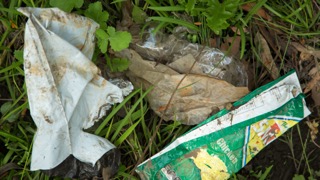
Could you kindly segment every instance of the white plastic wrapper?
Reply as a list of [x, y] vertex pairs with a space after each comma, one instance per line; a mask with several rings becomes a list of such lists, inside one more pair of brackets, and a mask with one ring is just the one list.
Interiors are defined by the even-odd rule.
[[[31, 162], [31, 170], [47, 170], [56, 167], [70, 155], [72, 155], [80, 161], [94, 165], [103, 154], [116, 147], [106, 139], [84, 132], [83, 129], [89, 128], [100, 118], [105, 115], [105, 111], [113, 104], [123, 101], [123, 90], [109, 82], [99, 75], [100, 71], [91, 60], [94, 50], [94, 32], [98, 28], [98, 24], [92, 20], [78, 15], [66, 13], [56, 8], [47, 9], [35, 8], [19, 8], [18, 10], [29, 18], [26, 24], [25, 31], [24, 61], [25, 77], [31, 114], [36, 125], [37, 129], [34, 140]], [[127, 95], [133, 88], [132, 83], [127, 83], [128, 86], [123, 89]]]

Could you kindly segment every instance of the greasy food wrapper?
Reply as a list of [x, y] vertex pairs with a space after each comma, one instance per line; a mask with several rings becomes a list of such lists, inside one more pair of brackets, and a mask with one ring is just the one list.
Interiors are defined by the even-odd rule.
[[[186, 69], [190, 69], [195, 60], [193, 56], [189, 54], [166, 66], [160, 63], [158, 65], [156, 62], [144, 60], [136, 51], [127, 49], [127, 50], [121, 52], [121, 56], [126, 58], [131, 61], [127, 75], [131, 82], [137, 87], [143, 87], [145, 90], [151, 87], [154, 87], [152, 91], [148, 94], [148, 100], [152, 109], [166, 120], [175, 120], [185, 124], [192, 125], [197, 124], [208, 118], [212, 112], [217, 112], [222, 109], [227, 105], [238, 100], [249, 92], [247, 87], [237, 87], [225, 81], [204, 75], [196, 74], [189, 74], [184, 78], [185, 74], [181, 74], [176, 70], [185, 69], [185, 71], [180, 73], [187, 73]], [[165, 110], [168, 102], [176, 88], [182, 79], [183, 79], [174, 96], [167, 110]], [[199, 66], [194, 66], [192, 70], [196, 70], [200, 68]]]
[[[31, 162], [31, 170], [49, 170], [56, 167], [68, 157], [74, 157], [78, 161], [94, 166], [101, 157], [108, 152], [115, 149], [115, 146], [105, 139], [83, 131], [91, 126], [102, 117], [106, 114], [106, 110], [110, 108], [114, 103], [119, 103], [123, 100], [123, 96], [129, 93], [134, 88], [129, 82], [127, 87], [120, 88], [109, 82], [100, 76], [100, 71], [91, 60], [94, 50], [94, 33], [99, 25], [92, 20], [81, 16], [64, 12], [56, 8], [40, 9], [42, 8], [19, 8], [18, 10], [29, 18], [26, 24], [25, 31], [24, 60], [25, 78], [31, 115], [37, 127], [37, 131], [34, 138]], [[114, 165], [118, 166], [119, 160], [116, 160]], [[112, 153], [113, 154], [119, 156], [119, 153]], [[112, 157], [118, 159], [120, 157]]]
[[225, 109], [214, 115], [174, 141], [161, 151], [150, 158], [138, 166], [136, 170], [142, 179], [176, 179], [187, 180], [191, 179], [214, 180], [219, 180], [228, 179], [232, 173], [235, 173], [243, 167], [260, 151], [294, 125], [310, 114], [310, 112], [306, 106], [298, 78], [294, 70], [272, 82], [257, 89], [234, 103], [230, 110]]

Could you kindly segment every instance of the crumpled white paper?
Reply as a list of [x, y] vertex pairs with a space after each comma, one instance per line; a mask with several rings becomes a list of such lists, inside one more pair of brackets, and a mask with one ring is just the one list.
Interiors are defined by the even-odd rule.
[[[31, 114], [36, 125], [37, 129], [34, 140], [31, 162], [31, 170], [36, 170], [40, 169], [45, 170], [51, 169], [57, 166], [71, 154], [80, 161], [94, 165], [100, 157], [115, 146], [105, 139], [85, 132], [82, 130], [90, 127], [100, 118], [105, 115], [105, 112], [112, 104], [121, 102], [128, 91], [124, 93], [120, 88], [107, 81], [99, 75], [99, 70], [91, 60], [94, 50], [94, 33], [99, 25], [92, 20], [78, 15], [66, 13], [56, 8], [45, 9], [37, 8], [19, 8], [18, 10], [29, 18], [26, 24], [25, 31], [24, 61], [25, 77]], [[129, 89], [133, 89], [131, 83]]]

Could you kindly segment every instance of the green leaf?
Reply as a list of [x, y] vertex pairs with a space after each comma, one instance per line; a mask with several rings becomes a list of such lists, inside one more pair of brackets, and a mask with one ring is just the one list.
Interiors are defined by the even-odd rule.
[[182, 6], [164, 6], [156, 7], [152, 6], [147, 8], [157, 11], [183, 11], [186, 9]]
[[223, 1], [223, 4], [218, 1], [209, 1], [208, 3], [209, 9], [208, 7], [204, 13], [203, 11], [203, 14], [206, 18], [207, 24], [211, 30], [215, 32], [216, 34], [220, 34], [221, 30], [228, 28], [230, 26], [228, 22], [228, 20], [235, 16], [235, 13], [239, 6], [239, 0], [226, 0], [228, 1]]
[[111, 60], [111, 64], [112, 68], [109, 69], [111, 69], [115, 72], [121, 72], [128, 69], [129, 65], [130, 65], [130, 61], [126, 59], [120, 58], [114, 58]]
[[113, 0], [115, 1], [111, 2], [111, 4], [112, 4], [123, 2], [127, 0]]
[[96, 36], [98, 41], [97, 44], [98, 42], [98, 46], [102, 53], [106, 53], [107, 52], [108, 44], [108, 40], [109, 36], [104, 30], [100, 29], [99, 28], [96, 32]]
[[21, 112], [10, 115], [7, 119], [7, 121], [11, 123], [15, 121], [19, 118], [20, 114], [20, 113]]
[[145, 21], [148, 17], [146, 13], [139, 7], [137, 6], [133, 6], [132, 15], [133, 20], [137, 23], [141, 24], [145, 22]]
[[115, 31], [115, 29], [116, 28], [108, 26], [107, 31], [109, 35], [109, 39], [111, 48], [115, 51], [120, 51], [124, 49], [129, 47], [129, 43], [130, 43], [132, 38], [130, 33], [123, 31]]
[[178, 0], [178, 3], [184, 5], [186, 4], [186, 1], [184, 0]]
[[12, 104], [12, 102], [7, 102], [5, 103], [1, 106], [0, 111], [2, 114], [7, 114], [11, 108]]
[[119, 105], [115, 105], [112, 110], [99, 126], [94, 133], [94, 134], [99, 135], [103, 135], [101, 134], [100, 134], [103, 129], [108, 123], [115, 115], [121, 108], [123, 108], [126, 103], [130, 100], [131, 100], [132, 97], [137, 94], [142, 90], [138, 89], [134, 91], [129, 94]]
[[19, 62], [23, 62], [23, 51], [21, 50], [15, 50], [14, 52], [14, 56]]
[[190, 13], [194, 8], [196, 3], [196, 0], [188, 0], [187, 4], [186, 5], [186, 10], [185, 8], [186, 12]]
[[107, 28], [107, 31], [110, 37], [111, 36], [115, 36], [116, 32], [115, 28], [110, 26]]
[[140, 122], [142, 118], [141, 119], [129, 127], [117, 140], [114, 144], [116, 145], [114, 146], [117, 146], [121, 144], [124, 140], [126, 140], [129, 135], [133, 132], [136, 127]]
[[[12, 109], [12, 104], [13, 106], [12, 102], [7, 102], [5, 103], [1, 106], [0, 111], [3, 115], [8, 114], [11, 109]], [[18, 119], [20, 114], [18, 113], [20, 112], [18, 112], [11, 114], [6, 120], [9, 122], [13, 122]]]
[[236, 178], [235, 176], [234, 179], [242, 180], [246, 180], [248, 179], [244, 176], [240, 174], [237, 174]]
[[16, 136], [9, 133], [5, 132], [1, 130], [0, 131], [0, 136], [4, 137], [5, 138], [10, 140], [11, 141], [16, 142], [20, 142], [24, 144], [28, 144], [26, 141]]
[[81, 8], [84, 2], [83, 0], [50, 0], [50, 5], [53, 7], [57, 7], [62, 10], [68, 12], [72, 12], [70, 11], [74, 8]]
[[273, 165], [272, 165], [268, 167], [265, 171], [259, 178], [259, 180], [265, 180], [269, 174], [271, 170], [273, 167]]
[[238, 28], [240, 32], [241, 41], [241, 45], [240, 58], [241, 60], [243, 58], [245, 50], [246, 50], [245, 46], [246, 44], [246, 40], [245, 33], [242, 27], [241, 27], [239, 28]]
[[299, 175], [295, 174], [292, 180], [305, 180], [304, 176], [303, 175]]
[[106, 23], [109, 17], [109, 13], [108, 12], [103, 10], [101, 2], [94, 2], [96, 3], [91, 3], [88, 8], [85, 12], [85, 16], [90, 18], [94, 20], [98, 23], [100, 24], [100, 28], [104, 29], [108, 28], [107, 27]]
[[154, 17], [150, 17], [149, 19], [163, 22], [171, 23], [176, 24], [187, 27], [188, 28], [192, 30], [199, 31], [199, 28], [193, 24], [183, 20], [171, 18], [169, 17], [160, 17], [152, 16]]
[[125, 125], [129, 124], [129, 123], [131, 119], [130, 117], [131, 115], [140, 104], [143, 100], [143, 99], [152, 89], [153, 88], [149, 88], [148, 90], [143, 93], [141, 97], [137, 100], [135, 102], [132, 106], [129, 112], [127, 112], [127, 114], [124, 119], [123, 119], [119, 121], [119, 125], [117, 126], [115, 131], [113, 135], [110, 140], [111, 140], [112, 143], [119, 134], [122, 129]]

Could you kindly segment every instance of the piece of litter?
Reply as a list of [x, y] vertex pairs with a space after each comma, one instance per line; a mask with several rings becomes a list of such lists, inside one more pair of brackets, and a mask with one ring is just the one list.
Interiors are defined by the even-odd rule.
[[217, 180], [228, 179], [232, 173], [235, 173], [243, 167], [260, 151], [294, 125], [310, 114], [310, 112], [306, 106], [298, 78], [295, 72], [291, 71], [290, 73], [268, 84], [257, 89], [233, 104], [234, 108], [230, 111], [225, 109], [216, 114], [194, 128], [174, 141], [161, 151], [139, 165], [136, 170], [142, 179], [159, 179], [164, 180], [168, 179], [195, 180], [199, 179], [206, 180]]
[[[100, 75], [100, 71], [91, 60], [94, 50], [94, 33], [99, 25], [92, 20], [82, 16], [74, 14], [66, 13], [56, 8], [50, 8], [46, 9], [25, 7], [17, 9], [29, 18], [26, 24], [25, 31], [24, 59], [25, 79], [27, 88], [30, 111], [33, 119], [37, 127], [37, 131], [34, 138], [31, 162], [31, 170], [48, 170], [57, 166], [71, 155], [82, 162], [94, 166], [97, 161], [105, 154], [116, 147], [108, 140], [83, 131], [91, 126], [99, 119], [105, 115], [106, 110], [116, 103], [120, 103], [123, 99], [123, 94], [127, 95], [133, 88], [130, 82], [127, 82], [125, 87], [120, 88], [104, 79]], [[114, 166], [118, 166], [119, 162], [116, 160]]]

